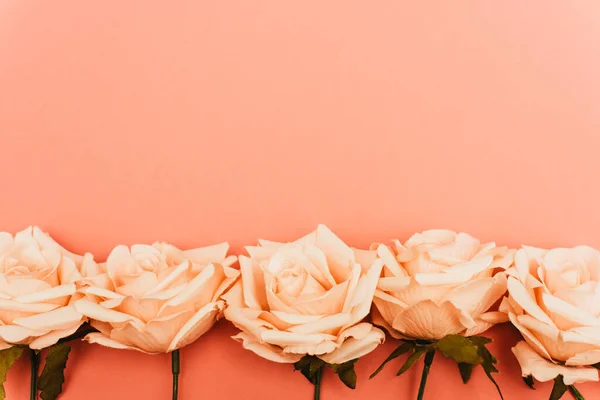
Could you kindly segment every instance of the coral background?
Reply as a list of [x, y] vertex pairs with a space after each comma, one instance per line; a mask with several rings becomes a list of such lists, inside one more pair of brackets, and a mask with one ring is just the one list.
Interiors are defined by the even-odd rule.
[[[246, 1], [34, 1], [0, 0], [0, 229], [13, 232], [37, 223], [74, 252], [92, 251], [102, 261], [114, 245], [168, 241], [185, 248], [229, 240], [236, 252], [259, 238], [291, 240], [325, 222], [353, 247], [394, 238], [406, 239], [414, 231], [437, 227], [461, 230], [502, 245], [568, 246], [585, 243], [600, 248], [599, 170], [600, 123], [600, 2], [551, 0], [511, 1]], [[290, 367], [261, 360], [228, 338], [235, 331], [224, 321], [202, 339], [182, 351], [181, 399], [312, 399], [312, 386]], [[170, 358], [77, 344], [70, 358], [63, 399], [170, 399]], [[372, 381], [367, 377], [397, 344], [390, 340], [358, 364], [359, 382], [356, 391], [346, 390], [330, 371], [324, 378], [322, 399], [415, 399], [421, 366], [395, 379], [400, 360]], [[463, 387], [456, 367], [439, 355], [435, 360], [426, 394], [427, 399], [497, 399], [493, 385], [477, 370], [470, 384]], [[507, 399], [548, 399], [552, 384], [538, 384], [535, 392], [525, 386], [509, 348], [520, 338], [508, 324], [491, 330], [502, 373], [496, 377]], [[9, 373], [7, 387], [9, 400], [28, 398], [28, 365], [23, 360]], [[600, 396], [600, 382], [578, 386], [588, 400]]]

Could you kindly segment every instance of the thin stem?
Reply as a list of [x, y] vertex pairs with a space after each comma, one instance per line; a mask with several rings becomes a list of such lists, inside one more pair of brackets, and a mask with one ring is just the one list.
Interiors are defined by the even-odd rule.
[[320, 400], [321, 384], [321, 380], [323, 372], [323, 366], [321, 366], [316, 373], [315, 381], [314, 396], [314, 400]]
[[180, 353], [178, 349], [171, 352], [172, 358], [172, 373], [173, 377], [172, 396], [173, 400], [178, 400], [178, 381], [180, 370]]
[[577, 400], [584, 400], [584, 398], [582, 394], [572, 385], [569, 385], [568, 388], [573, 397]]
[[424, 362], [424, 366], [421, 379], [417, 400], [423, 400], [424, 392], [431, 365], [433, 361], [435, 353], [435, 350], [431, 350], [426, 353]]
[[30, 351], [31, 359], [31, 368], [30, 391], [30, 400], [37, 400], [37, 383], [39, 363], [39, 355], [35, 350], [31, 349]]

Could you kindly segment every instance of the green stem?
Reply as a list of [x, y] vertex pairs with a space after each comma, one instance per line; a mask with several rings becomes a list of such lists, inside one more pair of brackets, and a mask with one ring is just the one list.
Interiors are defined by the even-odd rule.
[[321, 380], [323, 372], [323, 366], [321, 366], [316, 373], [315, 385], [314, 392], [314, 400], [320, 400], [321, 382]]
[[179, 350], [175, 350], [171, 353], [172, 357], [172, 373], [173, 377], [172, 396], [173, 400], [178, 400], [178, 381], [180, 370], [180, 355]]
[[423, 400], [424, 393], [427, 380], [433, 359], [435, 354], [435, 350], [431, 350], [426, 353], [424, 362], [424, 366], [420, 384], [419, 389], [417, 400]]
[[32, 349], [30, 350], [31, 360], [31, 368], [30, 391], [30, 400], [37, 400], [37, 381], [38, 377], [39, 357], [38, 353]]
[[582, 394], [572, 385], [569, 385], [568, 388], [573, 397], [577, 400], [584, 400], [584, 398]]

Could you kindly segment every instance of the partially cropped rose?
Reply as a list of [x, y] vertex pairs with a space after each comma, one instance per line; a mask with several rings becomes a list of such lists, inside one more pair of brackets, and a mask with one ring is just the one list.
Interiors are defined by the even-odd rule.
[[91, 319], [91, 325], [100, 332], [86, 335], [86, 341], [120, 349], [132, 349], [147, 353], [161, 353], [176, 350], [194, 341], [210, 329], [221, 314], [224, 304], [219, 296], [230, 287], [239, 275], [239, 271], [230, 266], [237, 260], [235, 256], [227, 257], [228, 243], [184, 251], [165, 243], [156, 243], [152, 245], [117, 246], [111, 253], [106, 262], [98, 265], [98, 270], [86, 279], [87, 286], [81, 291], [87, 296], [75, 303], [76, 309]]
[[521, 366], [523, 376], [531, 376], [540, 381], [550, 381], [562, 375], [566, 386], [574, 383], [599, 380], [598, 370], [591, 366], [600, 362], [600, 251], [585, 246], [547, 250], [524, 246], [515, 256], [515, 267], [509, 270], [508, 289], [508, 297], [503, 300], [501, 310], [507, 312], [511, 322], [522, 333], [524, 340], [512, 349]]
[[391, 247], [381, 244], [373, 246], [384, 263], [383, 275], [378, 284], [374, 300], [373, 320], [375, 324], [384, 327], [394, 338], [438, 340], [452, 334], [466, 336], [478, 335], [495, 324], [506, 321], [506, 315], [497, 311], [490, 310], [506, 291], [506, 277], [504, 273], [495, 273], [507, 268], [512, 264], [514, 251], [489, 243], [483, 244], [468, 234], [442, 230], [429, 230], [412, 236], [403, 246], [397, 239]]
[[306, 355], [315, 356], [329, 364], [341, 364], [358, 358], [372, 351], [384, 340], [384, 333], [364, 320], [368, 315], [382, 265], [374, 252], [355, 250], [349, 247], [326, 227], [321, 224], [316, 231], [292, 243], [278, 243], [260, 240], [260, 246], [246, 248], [250, 257], [240, 256], [241, 280], [224, 296], [228, 305], [224, 316], [242, 331], [233, 338], [243, 343], [245, 348], [268, 360], [283, 363], [296, 363]]
[[36, 227], [31, 227], [14, 235], [4, 232], [0, 233], [0, 350], [16, 345], [26, 345], [33, 349], [41, 349], [51, 346], [61, 339], [74, 333], [84, 321], [82, 314], [75, 309], [73, 304], [77, 297], [77, 285], [81, 278], [80, 269], [94, 269], [95, 264], [91, 255], [80, 256], [69, 252], [59, 245], [47, 234]]

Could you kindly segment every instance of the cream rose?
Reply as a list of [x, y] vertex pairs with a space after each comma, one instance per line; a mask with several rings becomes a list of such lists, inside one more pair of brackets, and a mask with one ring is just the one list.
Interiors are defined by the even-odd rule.
[[358, 358], [370, 352], [384, 341], [384, 332], [363, 321], [369, 313], [373, 296], [382, 267], [374, 252], [355, 250], [349, 247], [326, 227], [321, 225], [314, 232], [292, 243], [278, 243], [261, 240], [259, 246], [246, 248], [250, 257], [240, 256], [241, 279], [224, 297], [228, 303], [224, 316], [242, 331], [233, 338], [241, 342], [245, 348], [269, 360], [282, 363], [295, 363], [307, 355], [316, 356], [327, 364], [341, 364]]
[[562, 248], [547, 250], [524, 246], [515, 256], [515, 267], [509, 270], [508, 287], [508, 297], [503, 300], [501, 310], [506, 312], [514, 326], [520, 331], [525, 340], [519, 343], [512, 349], [521, 366], [523, 376], [532, 376], [539, 381], [548, 381], [562, 375], [565, 385], [581, 382], [599, 380], [598, 372], [592, 365], [600, 362], [600, 252], [589, 247]]
[[436, 340], [452, 334], [467, 336], [478, 335], [493, 325], [507, 320], [505, 314], [490, 309], [506, 291], [506, 277], [504, 273], [495, 273], [496, 269], [503, 270], [511, 265], [514, 252], [505, 248], [496, 247], [494, 243], [483, 244], [478, 240], [464, 233], [457, 233], [446, 230], [431, 230], [413, 235], [403, 246], [398, 240], [390, 247], [380, 244], [373, 245], [384, 264], [383, 274], [378, 284], [374, 299], [373, 322], [383, 327], [395, 338]]
[[82, 314], [76, 310], [73, 304], [77, 297], [77, 285], [81, 278], [80, 268], [94, 268], [95, 264], [91, 255], [80, 256], [70, 253], [58, 244], [48, 235], [36, 227], [31, 227], [14, 235], [4, 232], [0, 233], [0, 349], [5, 349], [15, 345], [26, 345], [33, 349], [42, 349], [55, 344], [58, 340], [74, 333], [84, 321]]
[[157, 243], [152, 245], [117, 246], [111, 253], [106, 262], [98, 265], [99, 269], [86, 280], [87, 286], [81, 290], [87, 297], [74, 303], [76, 310], [89, 318], [92, 326], [100, 332], [86, 335], [86, 341], [120, 349], [132, 349], [147, 353], [161, 353], [176, 350], [194, 341], [212, 327], [224, 308], [224, 301], [219, 297], [237, 278], [240, 272], [230, 266], [237, 260], [235, 256], [227, 257], [228, 243], [184, 251], [165, 243]]

